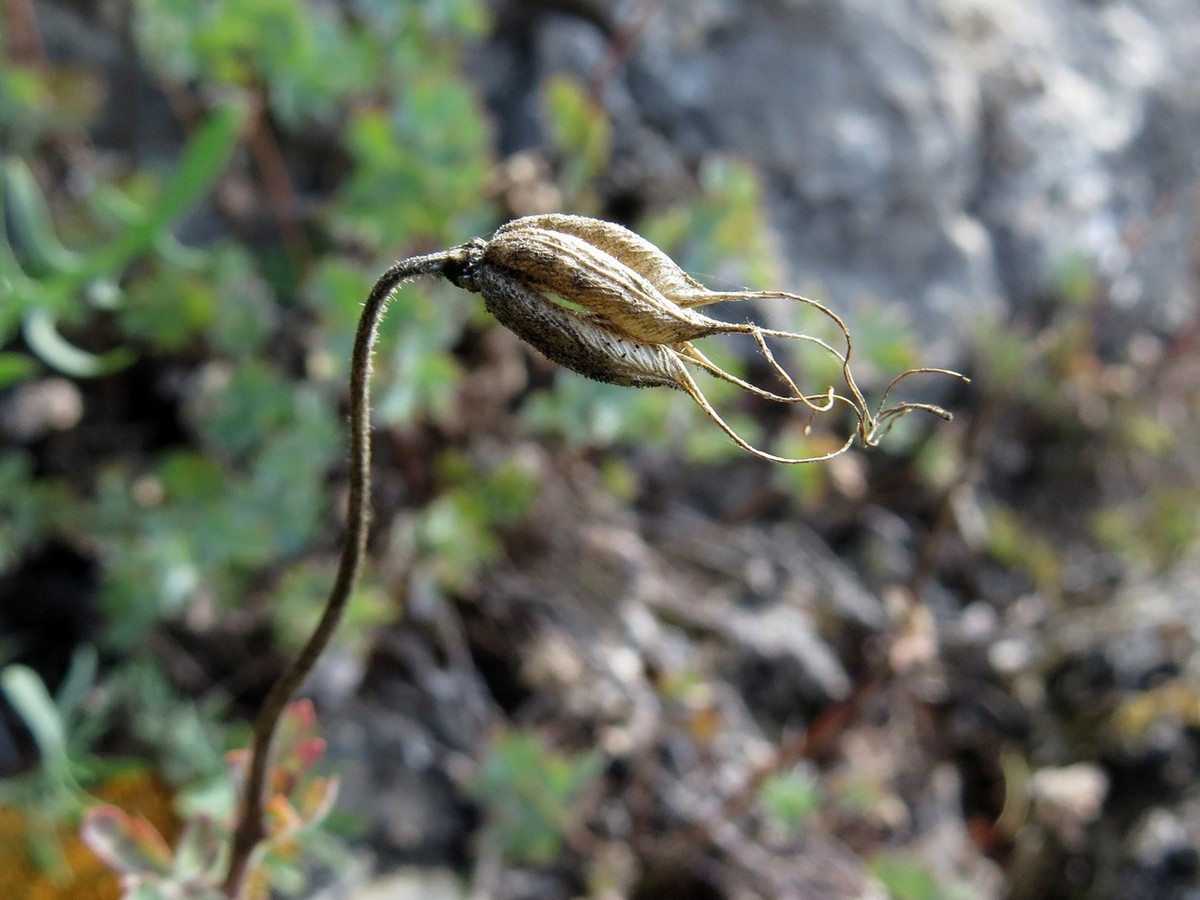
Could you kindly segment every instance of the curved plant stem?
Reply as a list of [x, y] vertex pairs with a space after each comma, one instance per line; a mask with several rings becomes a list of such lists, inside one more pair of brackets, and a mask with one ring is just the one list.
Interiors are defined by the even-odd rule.
[[256, 849], [265, 836], [264, 814], [272, 742], [283, 711], [304, 682], [338, 626], [359, 574], [365, 553], [370, 514], [370, 428], [369, 389], [372, 352], [378, 325], [389, 298], [400, 284], [417, 276], [446, 274], [448, 267], [462, 262], [464, 254], [462, 247], [406, 259], [392, 265], [373, 286], [360, 317], [351, 360], [350, 388], [349, 492], [345, 540], [334, 580], [321, 619], [301, 651], [272, 686], [255, 722], [248, 774], [235, 827], [224, 889], [230, 900], [241, 898]]

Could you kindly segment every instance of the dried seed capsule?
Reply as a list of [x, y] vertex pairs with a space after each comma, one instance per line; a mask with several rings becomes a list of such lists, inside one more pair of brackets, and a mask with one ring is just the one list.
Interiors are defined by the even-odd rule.
[[559, 214], [543, 214], [524, 217], [510, 222], [498, 229], [497, 235], [512, 231], [534, 228], [571, 235], [602, 250], [652, 283], [665, 297], [681, 306], [699, 305], [684, 301], [697, 294], [709, 293], [706, 288], [681, 269], [672, 259], [656, 246], [632, 231], [617, 224], [582, 216]]
[[616, 328], [634, 338], [652, 343], [672, 345], [722, 331], [727, 325], [677, 305], [662, 293], [658, 286], [601, 248], [569, 233], [520, 224], [522, 219], [501, 230], [487, 243], [484, 253], [484, 263], [511, 273], [536, 290], [546, 295], [556, 295], [606, 319]]
[[[640, 341], [671, 346], [686, 359], [709, 373], [764, 398], [783, 403], [801, 403], [817, 411], [827, 411], [832, 404], [832, 390], [811, 396], [803, 394], [768, 348], [767, 336], [811, 342], [838, 358], [845, 365], [846, 358], [818, 337], [761, 328], [752, 324], [721, 322], [688, 308], [722, 300], [742, 300], [777, 295], [810, 303], [804, 298], [784, 294], [718, 293], [706, 290], [651, 243], [619, 225], [588, 218], [555, 214], [525, 217], [502, 226], [480, 250], [480, 263], [504, 271], [552, 301], [553, 295], [600, 318], [596, 324]], [[752, 335], [766, 361], [791, 393], [786, 396], [751, 384], [719, 368], [689, 342], [713, 334], [740, 334]], [[843, 322], [823, 307], [816, 305], [845, 333]]]
[[[491, 263], [508, 268], [539, 289], [604, 317], [615, 327], [638, 339], [681, 347], [684, 342], [716, 334], [746, 334], [754, 337], [768, 363], [795, 395], [787, 397], [767, 392], [762, 395], [783, 402], [807, 402], [768, 350], [765, 337], [811, 342], [847, 364], [850, 348], [849, 334], [842, 320], [822, 304], [798, 295], [781, 292], [712, 292], [691, 277], [656, 246], [620, 225], [584, 217], [556, 214], [523, 217], [500, 227], [483, 252]], [[813, 307], [833, 323], [845, 338], [846, 352], [839, 352], [823, 340], [810, 335], [762, 328], [754, 324], [719, 321], [694, 311], [694, 307], [728, 301], [741, 301], [781, 297]], [[743, 387], [758, 392], [754, 387], [738, 382]], [[712, 373], [725, 379], [725, 373]]]
[[675, 367], [665, 346], [635, 340], [615, 331], [596, 316], [582, 313], [555, 304], [509, 271], [496, 266], [484, 264], [476, 272], [475, 279], [487, 309], [504, 325], [552, 361], [589, 378], [602, 382], [635, 387], [667, 386], [679, 388]]
[[[482, 294], [487, 308], [499, 321], [554, 362], [597, 381], [636, 387], [664, 386], [686, 391], [734, 442], [755, 455], [777, 462], [800, 463], [828, 459], [851, 447], [855, 434], [833, 453], [802, 459], [779, 457], [753, 447], [733, 431], [710, 404], [687, 369], [689, 364], [767, 400], [806, 405], [813, 413], [826, 412], [841, 402], [858, 418], [857, 436], [867, 444], [878, 442], [880, 426], [915, 407], [946, 416], [943, 410], [928, 405], [904, 404], [871, 415], [850, 371], [851, 336], [841, 318], [821, 304], [797, 295], [778, 292], [714, 292], [703, 287], [651, 243], [618, 225], [584, 217], [549, 214], [520, 218], [500, 227], [490, 240], [476, 239], [456, 249], [442, 271], [456, 285]], [[844, 353], [817, 336], [715, 320], [694, 310], [715, 302], [784, 297], [813, 307], [826, 316], [845, 337]], [[690, 342], [706, 336], [738, 333], [753, 336], [763, 357], [791, 394], [783, 395], [751, 384], [719, 367]], [[814, 395], [802, 392], [771, 351], [766, 338], [778, 338], [812, 343], [839, 360], [849, 396], [838, 395], [832, 387]]]

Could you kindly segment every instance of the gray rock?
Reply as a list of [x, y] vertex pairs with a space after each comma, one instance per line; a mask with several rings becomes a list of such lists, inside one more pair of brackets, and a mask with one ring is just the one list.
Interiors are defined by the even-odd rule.
[[54, 432], [68, 431], [78, 425], [84, 413], [82, 394], [76, 385], [64, 378], [52, 377], [19, 384], [0, 400], [0, 434], [19, 442], [34, 441]]
[[[1197, 228], [1195, 198], [1200, 176], [1200, 8], [1190, 0], [1133, 0], [1064, 4], [1043, 0], [895, 0], [883, 4], [867, 0], [665, 0], [653, 7], [640, 32], [629, 34], [646, 7], [630, 2], [580, 15], [574, 4], [509, 2], [503, 9], [520, 11], [520, 35], [500, 33], [490, 50], [523, 61], [524, 84], [509, 82], [507, 107], [493, 94], [508, 148], [529, 147], [541, 140], [531, 104], [540, 77], [564, 70], [600, 87], [613, 120], [616, 179], [627, 192], [640, 165], [646, 197], [680, 193], [680, 166], [693, 169], [711, 153], [737, 154], [759, 168], [792, 287], [824, 297], [842, 310], [873, 302], [905, 311], [935, 359], [945, 360], [983, 320], [1081, 290], [1113, 303], [1113, 336], [1125, 335], [1132, 319], [1166, 332], [1179, 326], [1194, 309], [1186, 277]], [[631, 41], [622, 66], [611, 67], [623, 41]]]

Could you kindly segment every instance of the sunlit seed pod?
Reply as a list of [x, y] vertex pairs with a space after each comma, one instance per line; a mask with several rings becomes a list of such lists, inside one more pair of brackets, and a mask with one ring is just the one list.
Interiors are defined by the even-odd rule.
[[498, 321], [553, 362], [596, 381], [634, 387], [669, 386], [679, 388], [669, 349], [661, 345], [635, 340], [614, 330], [598, 316], [577, 312], [554, 303], [511, 272], [501, 267], [484, 264], [475, 272], [475, 282], [487, 308]]
[[499, 231], [488, 243], [484, 253], [484, 263], [512, 273], [530, 287], [545, 295], [556, 295], [567, 302], [604, 317], [613, 326], [633, 338], [651, 343], [672, 345], [721, 331], [725, 324], [679, 306], [664, 295], [655, 284], [599, 247], [571, 234], [538, 227], [519, 227]]
[[506, 224], [496, 231], [496, 235], [532, 228], [572, 235], [602, 250], [653, 284], [665, 297], [681, 306], [694, 305], [682, 301], [696, 293], [706, 292], [706, 288], [689, 275], [658, 247], [634, 232], [617, 224], [588, 217], [562, 214], [541, 214], [518, 219]]
[[[866, 445], [875, 445], [893, 420], [915, 408], [948, 418], [946, 411], [932, 405], [903, 403], [871, 413], [850, 369], [851, 336], [843, 320], [823, 304], [798, 295], [781, 292], [719, 292], [706, 289], [654, 245], [620, 225], [577, 216], [549, 214], [520, 218], [500, 227], [490, 240], [475, 239], [452, 251], [442, 273], [461, 288], [481, 293], [489, 311], [504, 325], [552, 361], [600, 382], [639, 387], [666, 386], [687, 392], [710, 418], [740, 447], [764, 459], [788, 463], [818, 462], [846, 451], [857, 437]], [[858, 421], [856, 429], [839, 449], [817, 457], [789, 458], [767, 453], [747, 443], [718, 414], [694, 380], [689, 365], [765, 400], [806, 406], [814, 416], [844, 405]], [[750, 323], [723, 322], [694, 311], [715, 302], [781, 298], [811, 306], [833, 324], [844, 340], [844, 352], [814, 335], [766, 328]], [[716, 365], [692, 341], [719, 334], [744, 334], [753, 337], [763, 358], [789, 393], [781, 393], [751, 383]], [[845, 397], [830, 386], [818, 392], [803, 392], [773, 353], [767, 338], [807, 342], [838, 360], [848, 393]], [[947, 370], [914, 369], [894, 380], [883, 397], [905, 376], [928, 371], [962, 377]]]
[[[578, 216], [547, 214], [520, 218], [501, 227], [483, 249], [483, 259], [510, 272], [551, 299], [557, 297], [574, 306], [602, 316], [612, 327], [636, 339], [673, 346], [691, 361], [715, 376], [772, 401], [803, 404], [817, 411], [829, 410], [828, 390], [812, 397], [801, 392], [767, 346], [767, 338], [806, 342], [818, 346], [846, 366], [850, 347], [849, 335], [843, 322], [823, 305], [798, 295], [777, 292], [713, 292], [694, 280], [657, 247], [621, 225]], [[755, 324], [721, 321], [696, 312], [692, 308], [719, 302], [762, 299], [782, 298], [812, 306], [830, 321], [845, 338], [846, 351], [838, 351], [821, 338], [807, 334], [763, 328]], [[745, 334], [755, 339], [763, 358], [791, 393], [785, 395], [758, 388], [718, 368], [687, 342], [719, 334]], [[857, 390], [847, 371], [847, 384], [853, 394]]]

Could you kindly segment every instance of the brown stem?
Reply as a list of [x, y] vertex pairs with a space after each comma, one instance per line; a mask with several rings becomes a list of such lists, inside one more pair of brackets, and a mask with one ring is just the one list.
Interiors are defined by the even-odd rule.
[[4, 7], [9, 29], [8, 49], [12, 59], [21, 65], [43, 69], [47, 66], [39, 30], [31, 0], [5, 0]]
[[302, 274], [308, 266], [310, 253], [302, 225], [298, 199], [280, 145], [271, 131], [264, 92], [260, 90], [255, 93], [254, 107], [247, 135], [249, 147], [257, 165], [284, 242], [284, 246], [294, 270]]
[[390, 296], [402, 282], [422, 275], [446, 275], [450, 267], [464, 264], [466, 251], [461, 247], [400, 261], [387, 270], [373, 286], [360, 317], [351, 359], [350, 392], [349, 492], [345, 540], [333, 584], [321, 618], [304, 647], [272, 686], [255, 722], [248, 775], [234, 831], [224, 890], [230, 900], [241, 898], [255, 850], [266, 835], [263, 819], [272, 742], [283, 711], [306, 679], [337, 628], [360, 571], [365, 551], [370, 515], [370, 433], [369, 386], [372, 352], [378, 325]]

